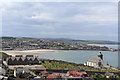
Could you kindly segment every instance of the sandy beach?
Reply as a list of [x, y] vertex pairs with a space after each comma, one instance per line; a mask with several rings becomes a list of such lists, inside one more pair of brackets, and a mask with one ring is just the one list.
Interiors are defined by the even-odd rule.
[[8, 54], [9, 55], [13, 55], [13, 56], [17, 55], [21, 55], [18, 53], [28, 53], [32, 54], [30, 53], [35, 54], [45, 52], [53, 52], [58, 50], [54, 50], [44, 49], [40, 49], [38, 50], [26, 50], [20, 51], [16, 50], [6, 51], [0, 51], [0, 52], [4, 52]]

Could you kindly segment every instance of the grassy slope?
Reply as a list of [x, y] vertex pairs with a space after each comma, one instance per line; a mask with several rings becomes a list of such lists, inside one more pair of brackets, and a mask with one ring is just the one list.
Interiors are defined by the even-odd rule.
[[41, 64], [43, 65], [47, 68], [45, 69], [51, 69], [64, 70], [79, 70], [92, 71], [96, 71], [100, 72], [98, 71], [103, 72], [117, 72], [117, 71], [112, 69], [106, 70], [100, 70], [98, 69], [85, 66], [80, 66], [74, 65], [67, 63], [69, 64], [58, 62], [59, 61], [54, 61], [48, 62], [50, 61], [43, 61], [45, 62]]
[[1, 59], [3, 55], [8, 55], [6, 53], [2, 52], [0, 52], [0, 57]]

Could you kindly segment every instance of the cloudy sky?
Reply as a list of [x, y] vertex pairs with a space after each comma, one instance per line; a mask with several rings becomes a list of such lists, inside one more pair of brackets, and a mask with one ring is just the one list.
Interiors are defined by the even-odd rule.
[[15, 3], [10, 3], [3, 7], [2, 19], [2, 36], [6, 36], [23, 37], [45, 38], [68, 38], [72, 39], [91, 40], [109, 40], [116, 41], [118, 37], [118, 25], [117, 21], [118, 11], [118, 6], [116, 2], [13, 2]]

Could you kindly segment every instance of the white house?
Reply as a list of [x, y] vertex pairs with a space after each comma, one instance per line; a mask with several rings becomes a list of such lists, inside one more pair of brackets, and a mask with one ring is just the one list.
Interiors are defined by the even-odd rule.
[[103, 55], [100, 53], [101, 54], [95, 57], [90, 57], [84, 65], [85, 65], [98, 68], [103, 66], [104, 64], [103, 59]]

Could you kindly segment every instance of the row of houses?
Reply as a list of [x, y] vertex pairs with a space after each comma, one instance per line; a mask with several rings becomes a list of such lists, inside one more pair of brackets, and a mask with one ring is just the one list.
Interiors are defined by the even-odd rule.
[[31, 55], [21, 56], [23, 55], [16, 55], [18, 56], [13, 57], [15, 56], [10, 56], [6, 59], [6, 63], [9, 65], [40, 65], [41, 63], [41, 61], [39, 61], [39, 58], [35, 56]]
[[[34, 76], [34, 79], [31, 80], [83, 80], [83, 78], [91, 80], [93, 80], [93, 79], [87, 76], [89, 75], [85, 72], [71, 71], [67, 71], [67, 73], [56, 73], [52, 72], [52, 73], [45, 70], [44, 71], [40, 71], [37, 76]], [[18, 77], [20, 72], [21, 73], [23, 74], [21, 75], [24, 75], [32, 72], [28, 69], [15, 69], [14, 72], [14, 77]]]
[[[30, 79], [29, 77], [29, 80], [97, 80], [97, 79], [92, 78], [89, 76], [94, 74], [90, 74], [84, 71], [82, 71], [68, 70], [68, 71], [64, 73], [56, 72], [52, 72], [51, 74], [51, 71], [47, 71], [45, 70], [43, 71], [39, 71], [37, 72], [37, 76], [34, 76]], [[18, 77], [19, 75], [20, 72], [24, 77], [26, 77], [25, 74], [27, 74], [31, 72], [29, 69], [15, 69], [14, 72], [14, 77]], [[117, 75], [113, 73], [105, 72], [107, 73], [99, 74], [107, 78], [112, 77], [118, 76]], [[110, 80], [117, 80], [113, 78], [113, 79]], [[109, 80], [108, 78], [107, 80]]]

